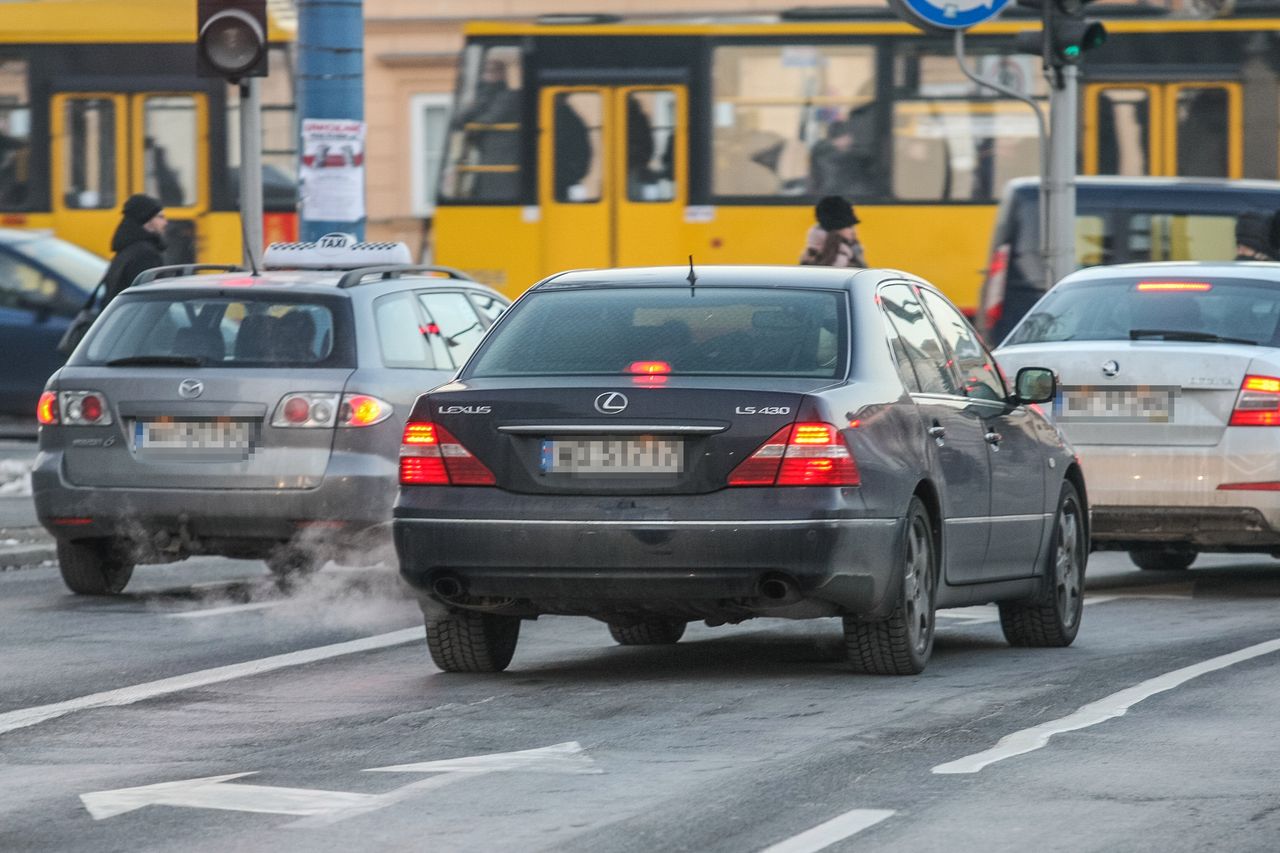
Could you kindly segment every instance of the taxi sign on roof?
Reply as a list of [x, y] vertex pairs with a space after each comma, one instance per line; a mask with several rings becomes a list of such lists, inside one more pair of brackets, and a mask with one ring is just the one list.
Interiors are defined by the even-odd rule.
[[326, 235], [313, 242], [278, 242], [269, 244], [263, 257], [263, 268], [268, 269], [303, 269], [332, 270], [413, 263], [408, 246], [401, 242], [361, 242], [352, 234], [334, 232]]
[[900, 17], [925, 29], [961, 30], [966, 29], [993, 19], [1008, 5], [1009, 0], [890, 0], [890, 4]]

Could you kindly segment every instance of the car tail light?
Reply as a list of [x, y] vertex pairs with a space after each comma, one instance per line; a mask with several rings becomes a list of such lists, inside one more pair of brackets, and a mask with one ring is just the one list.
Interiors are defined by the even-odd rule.
[[88, 391], [61, 391], [58, 396], [58, 403], [53, 415], [55, 419], [68, 426], [83, 425], [100, 426], [112, 424], [112, 418], [104, 396], [96, 392]]
[[44, 391], [39, 399], [37, 406], [37, 418], [40, 425], [54, 425], [58, 423], [58, 416], [57, 395], [51, 391]]
[[1182, 293], [1191, 292], [1206, 292], [1212, 289], [1212, 284], [1203, 282], [1173, 281], [1155, 281], [1151, 282], [1140, 282], [1136, 289], [1140, 292], [1178, 292]]
[[464, 446], [445, 427], [429, 422], [409, 422], [405, 427], [400, 454], [400, 484], [405, 485], [492, 485], [497, 481], [490, 470]]
[[391, 416], [393, 410], [390, 404], [373, 396], [361, 394], [343, 394], [339, 408], [338, 425], [346, 427], [360, 427], [371, 426], [382, 422]]
[[333, 427], [337, 419], [340, 395], [333, 393], [305, 392], [291, 392], [283, 397], [278, 404], [271, 421], [271, 426], [287, 428]]
[[1256, 375], [1245, 375], [1229, 422], [1229, 426], [1280, 426], [1280, 378]]
[[639, 375], [661, 375], [671, 373], [671, 364], [665, 361], [636, 361], [629, 364], [625, 370], [625, 373]]
[[993, 250], [990, 258], [982, 291], [982, 301], [979, 319], [982, 333], [988, 337], [992, 334], [1002, 315], [1006, 291], [1007, 274], [1011, 248], [1006, 242]]
[[834, 426], [824, 423], [797, 423], [780, 429], [734, 470], [727, 481], [730, 486], [855, 486], [860, 484], [860, 476], [854, 459], [840, 431]]

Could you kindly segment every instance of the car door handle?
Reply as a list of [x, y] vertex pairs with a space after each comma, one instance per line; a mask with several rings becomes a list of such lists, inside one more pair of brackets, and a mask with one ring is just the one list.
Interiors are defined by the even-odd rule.
[[935, 424], [927, 430], [928, 434], [931, 438], [940, 439], [944, 437], [947, 429], [939, 424]]
[[984, 436], [986, 441], [994, 446], [998, 446], [1003, 437], [999, 432], [989, 431]]

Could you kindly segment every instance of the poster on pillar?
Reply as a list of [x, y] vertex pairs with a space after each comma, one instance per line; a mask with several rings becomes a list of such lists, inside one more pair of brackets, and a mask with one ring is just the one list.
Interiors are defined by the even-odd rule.
[[300, 176], [301, 219], [308, 221], [339, 222], [357, 222], [365, 218], [364, 147], [366, 126], [363, 121], [352, 119], [307, 119], [302, 120], [302, 152]]

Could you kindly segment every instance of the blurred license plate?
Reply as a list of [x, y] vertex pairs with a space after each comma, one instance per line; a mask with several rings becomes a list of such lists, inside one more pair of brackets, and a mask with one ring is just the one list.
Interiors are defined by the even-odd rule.
[[1165, 423], [1171, 421], [1177, 388], [1165, 386], [1110, 386], [1103, 388], [1084, 386], [1061, 386], [1054, 407], [1055, 418], [1062, 421], [1123, 421], [1157, 423]]
[[252, 434], [252, 422], [229, 420], [137, 420], [134, 432], [135, 448], [141, 450], [201, 450], [224, 451], [246, 450], [251, 448]]
[[541, 455], [541, 470], [545, 473], [563, 473], [579, 475], [628, 474], [679, 474], [683, 469], [683, 443], [680, 439], [630, 438], [618, 439], [543, 440]]

